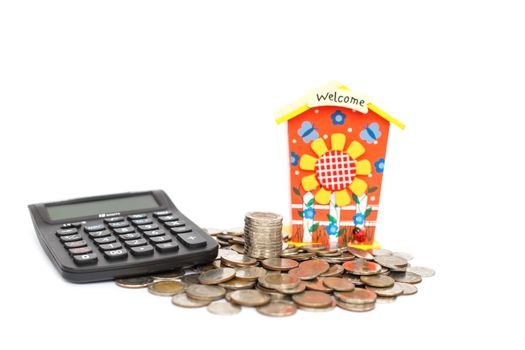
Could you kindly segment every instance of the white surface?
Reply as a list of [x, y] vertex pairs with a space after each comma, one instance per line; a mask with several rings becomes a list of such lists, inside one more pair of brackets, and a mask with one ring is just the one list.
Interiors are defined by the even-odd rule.
[[[524, 67], [522, 10], [503, 1], [486, 4], [441, 1], [433, 5], [401, 1], [367, 4], [325, 1], [254, 5], [224, 1], [184, 2], [88, 1], [5, 1], [0, 4], [0, 56], [1, 176], [2, 250], [1, 347], [17, 349], [44, 345], [58, 349], [129, 348], [199, 346], [246, 348], [251, 344], [259, 347], [308, 348], [318, 347], [437, 348], [464, 346], [519, 347], [522, 325], [518, 317], [524, 312], [522, 267], [523, 228], [518, 219], [522, 216], [524, 140], [522, 132]], [[169, 299], [117, 287], [110, 283], [75, 285], [62, 281], [39, 246], [25, 205], [31, 203], [115, 192], [164, 188], [185, 213], [203, 226], [225, 227], [241, 225], [245, 211], [259, 208], [288, 214], [288, 184], [286, 126], [276, 126], [271, 112], [311, 89], [335, 78], [370, 96], [377, 105], [409, 125], [404, 132], [392, 128], [377, 236], [386, 248], [410, 252], [416, 256], [414, 263], [435, 268], [438, 275], [419, 284], [420, 293], [361, 315], [338, 310], [327, 313], [301, 313], [290, 319], [270, 319], [246, 308], [238, 316], [222, 318], [201, 310], [186, 310], [172, 306]]]

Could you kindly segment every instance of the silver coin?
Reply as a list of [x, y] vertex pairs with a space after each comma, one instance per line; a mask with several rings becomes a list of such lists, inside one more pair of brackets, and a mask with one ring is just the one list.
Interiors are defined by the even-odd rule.
[[407, 268], [407, 272], [410, 272], [415, 273], [425, 278], [427, 277], [431, 277], [435, 275], [435, 271], [433, 269], [425, 267], [419, 266], [411, 266]]
[[379, 275], [365, 276], [361, 276], [360, 278], [363, 283], [369, 286], [381, 288], [385, 288], [390, 287], [394, 285], [395, 281], [392, 277], [382, 274], [377, 274]]
[[287, 274], [273, 273], [269, 273], [265, 275], [258, 278], [258, 283], [267, 288], [272, 289], [292, 289], [297, 287], [300, 283], [300, 279], [295, 276]]
[[216, 284], [224, 282], [234, 278], [236, 273], [235, 269], [229, 268], [221, 268], [212, 270], [202, 273], [199, 277], [199, 282], [202, 284]]
[[260, 313], [266, 316], [279, 317], [284, 317], [293, 315], [297, 312], [297, 308], [294, 304], [290, 302], [280, 301], [272, 301], [266, 305], [257, 307], [256, 310]]
[[355, 312], [364, 312], [373, 310], [375, 307], [375, 302], [371, 303], [363, 304], [357, 304], [347, 303], [337, 300], [336, 302], [339, 307], [345, 310]]
[[138, 288], [145, 288], [149, 286], [153, 281], [152, 277], [144, 276], [142, 277], [136, 277], [117, 279], [115, 281], [116, 285], [125, 288], [137, 289]]
[[370, 252], [375, 256], [389, 256], [393, 254], [393, 252], [387, 249], [374, 249]]
[[186, 292], [189, 297], [194, 299], [201, 300], [206, 300], [210, 301], [217, 300], [223, 298], [226, 293], [225, 288], [219, 286], [213, 285], [208, 285], [194, 284], [187, 287]]
[[348, 292], [335, 292], [334, 297], [338, 300], [345, 303], [358, 304], [362, 305], [363, 304], [367, 304], [374, 303], [377, 298], [377, 294], [373, 291], [366, 289], [360, 288], [356, 288], [352, 291]]
[[393, 270], [400, 269], [407, 266], [408, 262], [404, 259], [400, 257], [391, 255], [393, 256], [378, 256], [374, 257], [374, 260], [380, 265]]
[[208, 305], [207, 309], [210, 313], [218, 315], [233, 315], [238, 314], [241, 310], [242, 309], [238, 306], [226, 301], [217, 301]]
[[398, 282], [398, 284], [403, 290], [403, 294], [401, 295], [411, 295], [416, 294], [418, 290], [417, 287], [412, 284], [406, 283]]
[[281, 258], [268, 258], [270, 259], [266, 259], [261, 262], [263, 267], [270, 270], [281, 271], [286, 271], [296, 267], [300, 264], [296, 261], [291, 259]]
[[187, 286], [193, 284], [199, 284], [199, 278], [200, 274], [187, 274], [180, 278], [180, 281]]
[[394, 285], [390, 287], [385, 288], [381, 288], [369, 286], [366, 286], [366, 288], [376, 293], [378, 295], [376, 296], [385, 297], [394, 297], [403, 294], [403, 290], [401, 286], [400, 287], [398, 283], [394, 283]]
[[334, 310], [337, 305], [336, 300], [332, 298], [332, 301], [330, 305], [323, 307], [310, 307], [302, 305], [297, 305], [300, 310], [310, 312], [324, 312]]
[[172, 298], [172, 303], [177, 306], [181, 307], [190, 308], [196, 308], [206, 306], [212, 301], [208, 300], [200, 300], [189, 298], [186, 293], [179, 293], [181, 294], [174, 295]]
[[306, 286], [304, 282], [302, 280], [297, 287], [293, 288], [283, 288], [279, 287], [275, 288], [275, 290], [283, 294], [289, 294], [287, 295], [297, 294], [303, 292], [306, 288]]
[[253, 267], [248, 267], [242, 268], [236, 271], [236, 277], [237, 279], [241, 279], [253, 281], [257, 280], [259, 277], [263, 276], [267, 273], [265, 269], [261, 267], [255, 267], [251, 266]]
[[411, 272], [390, 272], [389, 276], [395, 280], [396, 282], [400, 282], [414, 284], [420, 283], [422, 281], [422, 277], [419, 275], [415, 273]]
[[222, 283], [217, 284], [220, 286], [228, 290], [232, 290], [247, 289], [254, 287], [255, 283], [255, 281], [244, 280], [235, 278]]
[[270, 302], [271, 300], [270, 296], [258, 290], [238, 290], [231, 293], [230, 298], [233, 303], [244, 306], [248, 306], [255, 307], [259, 306], [264, 305]]

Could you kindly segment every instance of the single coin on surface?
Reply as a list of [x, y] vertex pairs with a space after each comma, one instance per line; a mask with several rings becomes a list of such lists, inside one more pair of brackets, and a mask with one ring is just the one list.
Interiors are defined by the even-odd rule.
[[403, 290], [401, 286], [396, 282], [393, 286], [385, 288], [381, 288], [369, 286], [365, 287], [370, 290], [375, 292], [379, 297], [395, 297], [399, 295], [403, 294]]
[[194, 284], [186, 287], [186, 294], [191, 298], [199, 300], [206, 300], [210, 301], [217, 300], [223, 298], [226, 293], [225, 288], [219, 286], [213, 285], [208, 285]]
[[412, 284], [406, 283], [398, 282], [398, 284], [403, 290], [403, 294], [401, 295], [411, 295], [416, 294], [418, 290], [417, 287]]
[[400, 282], [414, 284], [420, 283], [422, 281], [422, 277], [418, 274], [411, 272], [391, 272], [389, 276], [395, 280], [396, 282]]
[[184, 290], [184, 284], [178, 281], [156, 281], [158, 282], [151, 283], [148, 287], [149, 292], [155, 295], [162, 296], [172, 296], [181, 292]]
[[390, 287], [394, 285], [395, 281], [394, 279], [386, 275], [382, 274], [378, 274], [378, 275], [365, 276], [361, 276], [360, 278], [363, 283], [370, 286], [383, 288]]
[[216, 301], [208, 305], [207, 309], [210, 313], [218, 315], [233, 315], [238, 314], [241, 310], [242, 309], [238, 306], [230, 303], [231, 302], [225, 301]]

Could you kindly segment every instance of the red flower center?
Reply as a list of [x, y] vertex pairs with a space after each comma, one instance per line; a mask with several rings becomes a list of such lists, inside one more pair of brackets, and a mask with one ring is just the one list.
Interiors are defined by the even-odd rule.
[[356, 170], [355, 161], [346, 153], [336, 150], [335, 150], [324, 153], [316, 162], [315, 167], [316, 178], [323, 188], [329, 191], [338, 191], [348, 187], [356, 176]]

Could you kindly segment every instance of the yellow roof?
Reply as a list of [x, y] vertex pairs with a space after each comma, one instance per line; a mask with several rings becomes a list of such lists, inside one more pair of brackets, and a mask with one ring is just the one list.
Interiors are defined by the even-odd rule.
[[[277, 124], [280, 124], [293, 118], [299, 115], [305, 111], [311, 108], [307, 103], [307, 98], [308, 94], [307, 95], [285, 106], [279, 110], [275, 113], [276, 119]], [[405, 129], [405, 124], [391, 116], [387, 113], [378, 107], [371, 103], [367, 103], [367, 107], [378, 115], [401, 129]], [[330, 88], [349, 90], [349, 88], [336, 81], [334, 81], [320, 87], [315, 90]]]

